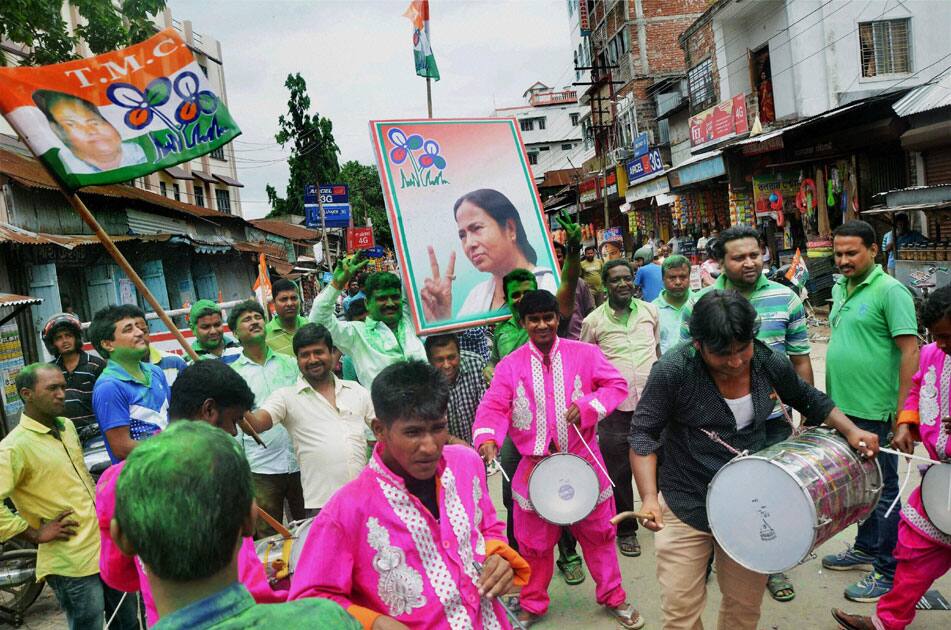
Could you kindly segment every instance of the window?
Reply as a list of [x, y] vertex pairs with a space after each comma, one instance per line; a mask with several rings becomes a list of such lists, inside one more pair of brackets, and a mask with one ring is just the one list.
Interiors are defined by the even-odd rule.
[[581, 122], [583, 142], [583, 147], [586, 152], [594, 147], [594, 136], [590, 118], [586, 118]]
[[528, 155], [528, 159], [530, 164], [533, 165], [537, 165], [538, 158], [538, 154], [535, 152], [529, 152]]
[[195, 205], [202, 207], [206, 206], [205, 205], [204, 194], [204, 186], [200, 184], [196, 184], [194, 188], [194, 199]]
[[576, 127], [579, 123], [579, 113], [571, 113], [570, 115], [571, 125]]
[[534, 128], [534, 119], [529, 118], [525, 118], [520, 120], [520, 127], [522, 131], [532, 131]]
[[167, 186], [166, 182], [162, 181], [160, 181], [160, 192], [162, 196], [167, 196]]
[[546, 129], [546, 119], [545, 117], [541, 117], [534, 120], [538, 123], [538, 127], [541, 131]]
[[860, 51], [863, 77], [874, 77], [883, 75], [909, 73], [911, 69], [908, 31], [909, 19], [899, 19], [864, 23], [859, 25]]
[[627, 27], [623, 27], [608, 43], [608, 60], [611, 65], [616, 64], [619, 60], [623, 59], [624, 55], [629, 51], [629, 36]]
[[714, 92], [713, 87], [712, 64], [711, 59], [707, 59], [688, 71], [688, 85], [691, 107], [695, 112], [708, 106], [713, 104], [716, 98]]
[[230, 191], [226, 189], [216, 189], [215, 193], [218, 211], [227, 214], [231, 214], [230, 197]]
[[561, 150], [564, 151], [571, 151], [573, 147], [573, 143], [565, 143], [561, 145]]
[[541, 146], [540, 148], [539, 146], [539, 151], [549, 151], [550, 149], [550, 147], [545, 146]]
[[180, 186], [177, 184], [172, 184], [173, 194], [173, 196], [176, 201], [180, 201], [181, 199]]
[[223, 147], [219, 147], [210, 153], [211, 157], [222, 161], [226, 161], [225, 159]]

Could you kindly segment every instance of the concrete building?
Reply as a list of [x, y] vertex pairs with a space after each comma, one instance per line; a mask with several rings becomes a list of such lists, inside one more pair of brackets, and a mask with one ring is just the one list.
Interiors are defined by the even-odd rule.
[[[186, 163], [134, 180], [133, 185], [182, 202], [232, 215], [243, 216], [240, 198], [240, 190], [243, 186], [238, 179], [233, 145], [229, 144], [212, 153]], [[185, 40], [214, 91], [227, 106], [228, 102], [221, 46], [217, 40], [207, 35], [194, 32], [190, 20], [181, 21], [173, 17], [171, 9], [166, 8], [155, 17], [156, 30], [174, 28]], [[73, 31], [81, 21], [78, 11], [65, 1], [60, 12], [69, 30]], [[7, 57], [7, 62], [15, 65], [18, 54], [22, 54], [23, 48], [8, 41], [0, 42]], [[86, 57], [94, 55], [84, 43], [80, 42], [75, 51], [80, 56]], [[15, 134], [6, 122], [0, 117], [0, 133]]]
[[536, 180], [543, 179], [545, 172], [573, 168], [569, 160], [579, 165], [578, 156], [582, 151], [582, 137], [580, 123], [580, 113], [575, 90], [568, 88], [556, 90], [539, 81], [530, 86], [523, 94], [524, 104], [518, 106], [497, 108], [494, 112], [494, 117], [514, 117], [518, 121], [522, 138]]

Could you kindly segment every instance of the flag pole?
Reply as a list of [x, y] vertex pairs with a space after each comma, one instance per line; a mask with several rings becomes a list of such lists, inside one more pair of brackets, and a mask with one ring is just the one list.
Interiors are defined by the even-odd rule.
[[428, 108], [428, 118], [431, 119], [433, 118], [432, 102], [431, 85], [431, 79], [428, 75], [426, 78], [427, 108]]

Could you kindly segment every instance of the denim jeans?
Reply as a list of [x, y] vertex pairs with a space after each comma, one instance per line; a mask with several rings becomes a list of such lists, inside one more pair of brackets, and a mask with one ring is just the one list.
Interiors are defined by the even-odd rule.
[[[90, 576], [72, 577], [49, 575], [46, 578], [66, 616], [69, 630], [102, 630], [104, 624], [117, 608], [123, 593], [104, 585], [98, 573]], [[138, 630], [136, 602], [136, 594], [129, 592], [110, 626], [110, 630]]]
[[[900, 500], [886, 520], [885, 513], [899, 492], [898, 467], [898, 457], [890, 454], [880, 453], [877, 458], [882, 472], [883, 488], [880, 499], [875, 509], [865, 522], [859, 526], [854, 545], [856, 549], [874, 557], [873, 565], [874, 570], [891, 579], [895, 576], [896, 564], [893, 553], [897, 541], [901, 507]], [[877, 434], [881, 445], [888, 445], [891, 430], [891, 421], [873, 421], [856, 418], [851, 418], [858, 428]]]

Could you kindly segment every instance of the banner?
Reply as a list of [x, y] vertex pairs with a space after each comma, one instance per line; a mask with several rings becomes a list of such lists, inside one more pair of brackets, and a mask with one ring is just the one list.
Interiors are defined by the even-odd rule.
[[258, 263], [258, 275], [252, 287], [257, 300], [262, 306], [272, 317], [274, 314], [274, 309], [272, 287], [267, 266], [265, 254], [260, 253]]
[[430, 44], [429, 25], [429, 0], [413, 0], [403, 15], [410, 19], [414, 26], [413, 39], [414, 60], [418, 76], [433, 78], [438, 81], [440, 76]]
[[739, 94], [730, 99], [690, 117], [689, 123], [691, 146], [695, 147], [725, 139], [749, 131], [745, 98], [745, 94]]
[[653, 149], [641, 156], [628, 161], [626, 165], [627, 175], [630, 182], [634, 182], [638, 179], [663, 171], [663, 161], [659, 149]]
[[241, 132], [221, 100], [213, 93], [207, 80], [184, 41], [173, 29], [165, 29], [150, 39], [125, 49], [90, 58], [42, 67], [0, 67], [0, 112], [61, 183], [69, 189], [128, 181], [209, 153], [236, 138]]
[[418, 334], [429, 334], [503, 320], [511, 316], [501, 284], [503, 276], [519, 267], [533, 272], [539, 288], [556, 293], [558, 284], [557, 266], [543, 212], [515, 120], [490, 118], [453, 120], [395, 120], [369, 122], [390, 222], [406, 292]]
[[350, 228], [347, 231], [347, 251], [352, 252], [358, 250], [365, 250], [374, 247], [373, 229], [368, 227]]
[[[350, 224], [351, 207], [349, 203], [349, 187], [345, 184], [319, 185], [319, 196], [324, 212], [324, 222], [327, 228], [347, 228]], [[318, 193], [317, 186], [311, 184], [305, 186], [304, 198], [305, 220], [305, 227], [318, 228], [322, 226], [320, 215], [320, 207], [318, 203]]]

